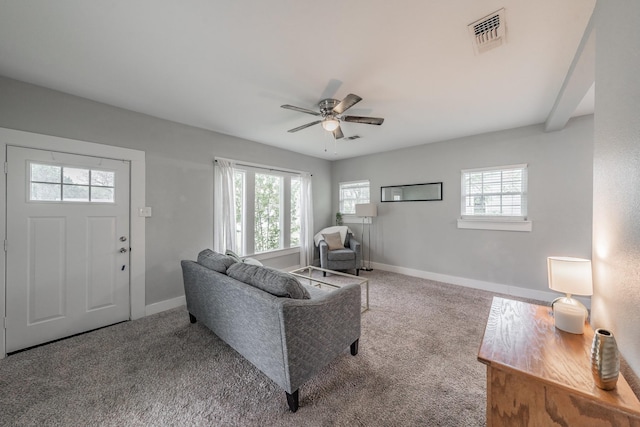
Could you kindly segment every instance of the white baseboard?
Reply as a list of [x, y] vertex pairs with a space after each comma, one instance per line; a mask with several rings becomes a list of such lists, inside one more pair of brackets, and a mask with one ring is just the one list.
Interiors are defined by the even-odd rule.
[[178, 297], [151, 304], [145, 306], [145, 316], [153, 315], [161, 312], [175, 308], [186, 305], [186, 300], [185, 296]]
[[[371, 262], [372, 268], [386, 271], [393, 272], [410, 276], [472, 288], [519, 297], [551, 302], [561, 295], [557, 293], [530, 289], [516, 286], [500, 284], [455, 276], [441, 274], [420, 270]], [[591, 305], [591, 299], [586, 297], [575, 297], [579, 300], [589, 309]]]
[[[556, 293], [529, 289], [520, 287], [489, 282], [455, 276], [447, 275], [414, 269], [372, 262], [371, 264], [372, 268], [440, 282], [498, 293], [549, 302], [562, 295]], [[186, 300], [184, 296], [174, 298], [145, 306], [145, 316], [151, 315], [182, 306], [186, 305]], [[591, 308], [591, 299], [586, 297], [575, 297], [579, 300], [589, 309]], [[302, 266], [298, 265], [281, 269], [285, 271], [291, 271]]]

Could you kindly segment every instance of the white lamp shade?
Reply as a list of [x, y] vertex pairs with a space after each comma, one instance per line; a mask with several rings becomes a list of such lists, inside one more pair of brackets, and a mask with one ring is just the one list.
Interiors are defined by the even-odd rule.
[[548, 278], [549, 288], [553, 290], [573, 295], [593, 295], [592, 272], [591, 261], [587, 259], [567, 257], [547, 257], [548, 271]]
[[355, 207], [355, 213], [357, 217], [376, 217], [377, 215], [377, 205], [373, 203], [369, 203], [367, 204], [356, 204]]

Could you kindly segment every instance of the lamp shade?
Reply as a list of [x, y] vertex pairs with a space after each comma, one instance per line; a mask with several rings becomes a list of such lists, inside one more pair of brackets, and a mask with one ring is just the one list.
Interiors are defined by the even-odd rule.
[[322, 127], [327, 131], [332, 132], [337, 129], [339, 125], [339, 121], [333, 118], [330, 118], [323, 121], [322, 122]]
[[591, 261], [587, 259], [567, 257], [547, 257], [548, 271], [548, 281], [550, 289], [572, 295], [592, 295], [593, 293]]
[[357, 217], [376, 217], [377, 215], [377, 205], [373, 203], [368, 203], [366, 204], [356, 204], [355, 207], [355, 213]]

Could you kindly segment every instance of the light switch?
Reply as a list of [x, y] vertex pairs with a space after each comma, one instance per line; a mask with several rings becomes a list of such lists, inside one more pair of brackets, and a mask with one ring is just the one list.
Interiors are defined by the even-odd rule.
[[150, 207], [141, 207], [143, 208], [139, 208], [139, 216], [142, 217], [151, 217], [152, 215], [152, 208]]

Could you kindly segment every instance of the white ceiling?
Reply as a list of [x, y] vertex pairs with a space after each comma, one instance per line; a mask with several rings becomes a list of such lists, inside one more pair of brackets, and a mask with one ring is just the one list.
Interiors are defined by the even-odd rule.
[[[93, 0], [0, 0], [0, 75], [32, 83], [142, 113], [328, 159], [337, 159], [545, 122], [558, 97], [592, 13], [596, 0], [538, 0], [534, 1], [496, 0], [404, 0], [396, 2], [376, 0], [189, 0]], [[280, 108], [285, 103], [314, 110], [319, 100], [328, 97], [341, 99], [349, 93], [360, 95], [364, 100], [349, 110], [349, 114], [385, 117], [383, 126], [343, 123], [344, 136], [361, 135], [361, 139], [336, 142], [318, 125], [290, 134], [287, 130], [317, 119], [313, 116]], [[476, 56], [467, 25], [503, 7], [506, 11], [507, 45]], [[593, 87], [574, 114], [593, 113]]]

